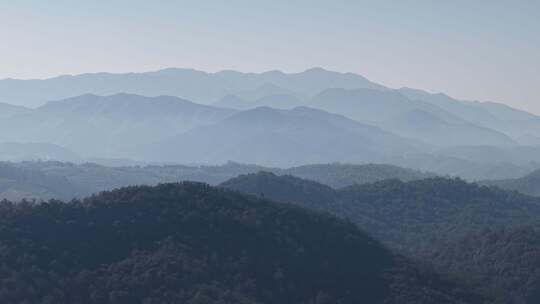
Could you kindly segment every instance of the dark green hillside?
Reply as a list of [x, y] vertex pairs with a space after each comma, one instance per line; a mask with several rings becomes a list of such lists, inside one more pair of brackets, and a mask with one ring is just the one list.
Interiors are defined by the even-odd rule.
[[458, 179], [435, 178], [409, 182], [391, 180], [333, 190], [323, 185], [289, 176], [284, 177], [262, 172], [258, 174], [244, 175], [226, 182], [221, 186], [281, 201], [286, 201], [308, 208], [327, 212], [350, 220], [392, 248], [434, 265], [440, 272], [452, 275], [459, 281], [474, 285], [478, 292], [497, 299], [497, 303], [531, 304], [540, 301], [540, 233], [534, 228], [521, 229], [522, 224], [537, 226], [540, 222], [540, 200], [513, 192], [467, 183]]
[[325, 211], [350, 220], [365, 230], [392, 247], [415, 255], [424, 254], [432, 249], [453, 239], [458, 239], [470, 233], [486, 227], [501, 227], [511, 225], [540, 223], [540, 200], [526, 196], [493, 188], [483, 187], [456, 179], [434, 178], [408, 182], [389, 180], [369, 184], [352, 186], [332, 192], [327, 186], [289, 176], [282, 177], [267, 173], [261, 173], [241, 176], [223, 183], [223, 187], [229, 188], [277, 200], [290, 202], [313, 209]]
[[393, 254], [353, 225], [329, 216], [286, 205], [282, 205], [197, 183], [162, 184], [156, 187], [132, 187], [104, 193], [79, 202], [68, 204], [53, 201], [37, 205], [0, 203], [0, 303], [6, 303], [221, 303], [467, 303], [482, 303], [481, 299]]
[[404, 181], [410, 181], [433, 177], [435, 176], [434, 174], [408, 169], [386, 164], [367, 164], [359, 165], [334, 163], [336, 164], [321, 164], [300, 166], [284, 170], [285, 173], [305, 179], [312, 180], [335, 188], [339, 188], [356, 184], [360, 184], [371, 183], [387, 179], [398, 179]]
[[395, 247], [419, 254], [423, 254], [453, 239], [457, 239], [486, 227], [501, 227], [540, 223], [540, 200], [530, 197], [493, 188], [484, 187], [457, 179], [435, 178], [409, 182], [403, 182], [395, 180], [386, 181], [346, 188], [339, 195], [347, 218], [363, 219], [364, 224], [360, 226]]
[[532, 226], [506, 229], [489, 229], [470, 235], [463, 239], [449, 244], [434, 252], [431, 258], [438, 261], [439, 269], [453, 274], [462, 281], [467, 281], [478, 284], [482, 288], [501, 298], [500, 303], [531, 304], [540, 303], [540, 231]]

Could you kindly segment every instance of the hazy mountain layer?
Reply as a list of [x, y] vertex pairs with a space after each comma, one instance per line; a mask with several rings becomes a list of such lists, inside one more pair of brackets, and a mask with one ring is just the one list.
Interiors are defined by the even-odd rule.
[[338, 89], [329, 89], [315, 96], [308, 105], [334, 113], [338, 113], [359, 121], [363, 121], [380, 127], [405, 137], [413, 138], [435, 146], [483, 145], [502, 146], [507, 146], [515, 144], [511, 138], [501, 132], [477, 125], [474, 120], [468, 120], [435, 104], [419, 100], [412, 100], [395, 90], [388, 90], [356, 89], [352, 90]]
[[375, 127], [356, 122], [339, 115], [302, 107], [291, 110], [279, 110], [263, 107], [238, 113], [216, 124], [195, 129], [163, 141], [158, 144], [159, 150], [152, 149], [144, 158], [180, 162], [223, 163], [229, 160], [272, 166], [284, 167], [302, 164], [332, 162], [338, 160], [360, 163], [365, 162], [382, 162], [388, 157], [418, 151], [420, 145]]
[[348, 73], [338, 73], [317, 68], [298, 73], [289, 74], [278, 71], [272, 71], [259, 74], [230, 71], [210, 73], [188, 69], [171, 68], [154, 72], [118, 74], [106, 73], [85, 74], [73, 76], [69, 75], [41, 80], [20, 80], [10, 79], [0, 80], [0, 100], [23, 106], [36, 107], [44, 104], [49, 101], [68, 98], [89, 93], [100, 95], [110, 95], [120, 93], [129, 93], [150, 96], [171, 95], [207, 104], [212, 103], [229, 94], [233, 94], [251, 99], [256, 99], [270, 95], [294, 92], [309, 96], [314, 95], [327, 88], [337, 87], [348, 88], [372, 88], [385, 89], [380, 85], [376, 84], [359, 75]]
[[[15, 103], [19, 100], [46, 101], [68, 97], [62, 100], [50, 102], [33, 110], [0, 103], [0, 143], [24, 144], [33, 151], [16, 155], [5, 148], [0, 153], [0, 160], [15, 160], [40, 158], [67, 161], [101, 160], [105, 163], [123, 162], [128, 164], [173, 162], [178, 163], [221, 164], [230, 160], [274, 167], [285, 167], [316, 163], [340, 162], [353, 163], [387, 163], [475, 180], [513, 178], [522, 176], [540, 167], [539, 147], [540, 117], [499, 104], [456, 100], [446, 95], [405, 88], [394, 90], [377, 85], [358, 75], [339, 73], [316, 69], [290, 74], [274, 71], [260, 74], [229, 71], [209, 73], [183, 69], [169, 69], [150, 73], [116, 74], [101, 73], [59, 77], [45, 80], [0, 80], [0, 99]], [[186, 97], [223, 107], [197, 104], [182, 98], [166, 96], [161, 94]], [[37, 151], [38, 143], [58, 146], [56, 153], [50, 148]], [[118, 92], [133, 92], [159, 97], [146, 97]], [[315, 107], [324, 111], [316, 111], [307, 107]], [[98, 96], [94, 94], [115, 94], [107, 96]]]
[[406, 88], [399, 89], [399, 92], [411, 99], [423, 101], [435, 105], [476, 125], [496, 130], [509, 136], [520, 143], [526, 145], [539, 145], [540, 141], [538, 137], [540, 133], [540, 117], [524, 111], [515, 109], [501, 103], [468, 101], [458, 100], [441, 93], [437, 94], [428, 93], [424, 91]]
[[174, 97], [163, 96], [151, 98], [136, 95], [122, 94], [108, 96], [85, 95], [59, 101], [51, 102], [35, 110], [0, 121], [0, 129], [8, 129], [12, 131], [0, 133], [0, 141], [35, 142], [44, 142], [59, 145], [72, 150], [86, 157], [131, 158], [138, 155], [137, 150], [157, 142], [161, 139], [204, 125], [215, 123], [233, 114], [234, 110], [213, 107], [197, 104]]
[[537, 170], [525, 176], [513, 179], [497, 180], [486, 181], [482, 181], [483, 184], [495, 186], [505, 189], [510, 190], [521, 192], [521, 193], [536, 196], [540, 196], [540, 170]]
[[246, 100], [234, 95], [228, 95], [222, 98], [213, 104], [216, 106], [235, 109], [240, 110], [244, 110], [251, 109], [259, 107], [270, 107], [278, 109], [292, 109], [299, 106], [305, 105], [306, 101], [292, 95], [278, 94], [265, 96], [254, 100]]
[[4, 103], [0, 103], [0, 119], [3, 119], [11, 117], [17, 115], [23, 114], [28, 112], [32, 110], [19, 106], [15, 106], [10, 104]]
[[60, 160], [70, 162], [82, 162], [82, 157], [70, 150], [53, 144], [41, 143], [23, 143], [7, 142], [5, 143], [0, 143], [0, 161], [10, 161], [14, 162], [23, 161], [39, 161]]
[[408, 180], [420, 179], [432, 175], [388, 165], [379, 165], [375, 164], [363, 165], [330, 164], [322, 165], [310, 165], [286, 169], [270, 168], [232, 163], [220, 166], [182, 166], [178, 165], [158, 166], [107, 167], [93, 164], [75, 164], [55, 162], [23, 162], [21, 163], [0, 163], [0, 200], [6, 198], [14, 201], [18, 201], [24, 198], [30, 199], [34, 198], [46, 200], [51, 198], [69, 200], [75, 197], [79, 198], [103, 191], [131, 185], [156, 185], [160, 183], [180, 182], [185, 180], [203, 182], [215, 185], [242, 174], [270, 171], [280, 175], [287, 174], [313, 179], [334, 187], [340, 187], [393, 178]]

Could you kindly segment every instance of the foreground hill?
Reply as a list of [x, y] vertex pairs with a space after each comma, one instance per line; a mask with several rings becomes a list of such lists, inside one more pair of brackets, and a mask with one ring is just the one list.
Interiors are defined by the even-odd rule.
[[311, 209], [328, 212], [351, 221], [392, 248], [415, 258], [435, 265], [439, 271], [450, 274], [462, 281], [472, 283], [478, 291], [497, 299], [496, 303], [508, 303], [529, 304], [538, 303], [540, 292], [539, 232], [535, 228], [521, 229], [522, 224], [537, 227], [540, 222], [540, 200], [515, 193], [466, 183], [462, 181], [439, 178], [408, 182], [385, 181], [336, 190], [314, 182], [290, 176], [281, 176], [262, 172], [257, 174], [245, 175], [223, 183], [224, 187], [283, 202], [289, 202]]
[[324, 185], [290, 176], [278, 176], [271, 173], [260, 172], [256, 174], [244, 175], [220, 184], [224, 187], [280, 201], [295, 203], [307, 208], [325, 211], [350, 220], [391, 247], [416, 255], [423, 255], [452, 239], [459, 239], [470, 233], [478, 231], [485, 227], [495, 228], [516, 225], [540, 223], [540, 200], [530, 197], [497, 189], [470, 184], [458, 179], [434, 178], [408, 182], [393, 180], [382, 181], [371, 184], [357, 185], [335, 190]]
[[340, 187], [392, 178], [411, 180], [423, 178], [432, 175], [388, 165], [371, 164], [363, 165], [329, 164], [310, 165], [285, 169], [263, 167], [254, 165], [248, 165], [230, 162], [220, 166], [185, 166], [179, 165], [157, 166], [131, 166], [109, 167], [93, 164], [77, 164], [48, 161], [49, 162], [26, 162], [16, 163], [0, 162], [0, 200], [6, 198], [16, 201], [33, 198], [47, 200], [53, 198], [57, 199], [70, 200], [75, 197], [81, 198], [99, 192], [116, 188], [135, 185], [155, 185], [161, 183], [179, 182], [188, 180], [203, 182], [215, 185], [242, 174], [270, 171], [280, 175], [287, 174], [313, 179], [334, 187]]
[[483, 303], [482, 298], [463, 291], [457, 286], [428, 271], [422, 271], [413, 264], [395, 255], [352, 225], [330, 216], [312, 212], [194, 183], [160, 185], [156, 187], [133, 187], [100, 194], [80, 202], [71, 203], [51, 202], [38, 205], [16, 205], [6, 202], [0, 203], [1, 243], [0, 301], [5, 303], [270, 303]]
[[524, 194], [535, 196], [540, 196], [540, 170], [538, 170], [519, 178], [514, 179], [498, 180], [486, 181], [482, 181], [483, 184], [489, 185], [496, 186], [503, 189], [517, 191]]
[[435, 252], [430, 258], [438, 262], [438, 269], [445, 272], [451, 273], [462, 280], [475, 284], [481, 288], [496, 291], [502, 303], [533, 304], [540, 302], [540, 233], [537, 227], [517, 227], [519, 228], [495, 229], [488, 229], [468, 236], [461, 240], [447, 244]]

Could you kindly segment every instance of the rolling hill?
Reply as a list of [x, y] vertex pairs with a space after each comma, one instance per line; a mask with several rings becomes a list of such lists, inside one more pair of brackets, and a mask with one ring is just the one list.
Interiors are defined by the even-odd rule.
[[4, 119], [19, 115], [24, 114], [32, 110], [30, 110], [30, 109], [5, 103], [0, 103], [0, 119]]
[[253, 109], [259, 107], [269, 107], [277, 109], [292, 109], [296, 107], [304, 105], [305, 101], [299, 98], [292, 95], [282, 94], [278, 94], [270, 95], [270, 94], [254, 100], [246, 100], [234, 95], [228, 95], [222, 98], [215, 103], [214, 102], [214, 106], [235, 109], [240, 110], [244, 110]]
[[497, 299], [492, 303], [509, 303], [530, 304], [538, 302], [540, 286], [540, 264], [538, 259], [539, 241], [538, 226], [540, 222], [540, 199], [468, 183], [459, 180], [438, 178], [407, 182], [392, 180], [353, 186], [338, 190], [310, 181], [291, 176], [277, 176], [271, 173], [261, 172], [242, 176], [225, 182], [221, 186], [268, 199], [295, 204], [310, 209], [327, 212], [350, 221], [393, 249], [432, 265], [442, 273], [446, 273], [457, 280], [471, 284], [478, 292]]
[[488, 128], [475, 125], [473, 121], [466, 120], [458, 115], [441, 108], [437, 105], [419, 100], [411, 100], [396, 90], [356, 89], [352, 90], [340, 89], [329, 89], [320, 93], [310, 101], [309, 105], [333, 113], [341, 114], [356, 120], [372, 124], [399, 135], [421, 141], [434, 146], [488, 145], [497, 146], [508, 146], [516, 144], [511, 138], [500, 132]]
[[238, 113], [216, 124], [195, 129], [163, 141], [159, 143], [159, 151], [152, 149], [144, 158], [189, 163], [223, 163], [230, 160], [240, 162], [283, 167], [302, 164], [332, 162], [336, 160], [343, 160], [349, 162], [384, 162], [385, 157], [416, 151], [419, 145], [372, 126], [362, 124], [339, 115], [332, 114], [319, 110], [301, 107], [290, 110], [280, 110], [263, 107]]
[[423, 101], [437, 106], [460, 117], [465, 120], [478, 126], [491, 129], [507, 135], [511, 137], [522, 145], [539, 145], [538, 133], [540, 135], [540, 118], [536, 115], [520, 110], [512, 108], [502, 103], [488, 102], [468, 101], [458, 100], [442, 93], [433, 94], [420, 90], [405, 88], [397, 90], [402, 94], [413, 100]]
[[280, 176], [270, 173], [261, 172], [241, 176], [222, 183], [222, 187], [228, 188], [279, 201], [294, 203], [307, 208], [328, 212], [350, 220], [392, 248], [418, 256], [422, 256], [450, 240], [456, 240], [485, 227], [493, 228], [540, 223], [540, 203], [539, 199], [497, 189], [470, 184], [458, 179], [434, 178], [405, 182], [394, 180], [387, 180], [368, 184], [356, 185], [336, 190], [324, 185], [290, 176]]
[[[322, 184], [330, 186], [334, 188], [340, 188], [350, 186], [356, 184], [365, 184], [390, 179], [396, 179], [404, 181], [408, 181], [417, 180], [434, 177], [435, 174], [408, 169], [386, 164], [370, 164], [358, 165], [333, 163], [334, 164], [321, 164], [307, 165], [281, 170], [272, 170], [272, 172], [281, 175], [290, 175], [304, 179], [315, 181]], [[265, 171], [269, 171], [267, 168]]]
[[391, 252], [351, 224], [330, 216], [210, 187], [203, 183], [162, 184], [156, 187], [132, 187], [104, 193], [84, 200], [67, 204], [56, 201], [35, 205], [16, 206], [8, 202], [0, 202], [0, 219], [2, 226], [0, 241], [3, 245], [0, 253], [2, 266], [0, 301], [14, 303], [226, 303], [391, 303], [483, 303], [485, 299]]
[[25, 143], [8, 142], [4, 143], [0, 143], [0, 161], [9, 161], [13, 162], [24, 161], [38, 161], [61, 160], [71, 162], [78, 162], [82, 161], [81, 156], [68, 149], [53, 144], [41, 143]]
[[458, 241], [451, 242], [434, 252], [430, 258], [438, 262], [438, 269], [446, 273], [450, 273], [456, 278], [463, 282], [469, 282], [485, 290], [489, 290], [505, 303], [533, 304], [540, 302], [540, 233], [537, 227], [527, 226], [501, 229], [486, 229], [470, 235]]
[[482, 181], [481, 183], [488, 185], [495, 186], [504, 189], [508, 190], [517, 191], [524, 194], [535, 196], [540, 196], [540, 170], [537, 170], [520, 178], [501, 180]]
[[81, 164], [65, 163], [50, 161], [22, 162], [18, 163], [0, 162], [0, 200], [6, 198], [16, 201], [35, 198], [39, 200], [57, 199], [68, 200], [85, 197], [99, 192], [127, 186], [140, 185], [155, 185], [162, 183], [189, 181], [203, 182], [215, 185], [242, 174], [255, 173], [262, 170], [275, 172], [280, 175], [290, 174], [319, 181], [333, 187], [337, 188], [354, 184], [372, 182], [384, 179], [394, 178], [406, 180], [420, 179], [433, 175], [387, 165], [379, 165], [375, 164], [361, 165], [332, 164], [310, 165], [285, 169], [263, 167], [254, 165], [248, 165], [230, 162], [219, 166], [193, 166], [175, 165], [159, 166], [155, 165], [145, 166], [130, 166], [108, 167], [89, 163]]
[[217, 122], [233, 114], [233, 110], [201, 105], [174, 97], [162, 96], [153, 98], [127, 94], [119, 94], [108, 96], [99, 96], [88, 94], [68, 99], [51, 102], [24, 115], [20, 115], [0, 122], [0, 128], [8, 128], [13, 131], [0, 134], [0, 141], [31, 142], [44, 142], [59, 145], [74, 151], [83, 156], [100, 157], [113, 157], [131, 158], [136, 155], [134, 151], [144, 145], [148, 145], [166, 137], [200, 126]]

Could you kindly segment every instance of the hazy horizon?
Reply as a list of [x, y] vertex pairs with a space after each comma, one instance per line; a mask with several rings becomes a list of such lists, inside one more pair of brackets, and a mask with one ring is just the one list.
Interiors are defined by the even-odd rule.
[[0, 304], [113, 304], [202, 303], [283, 304], [299, 303], [442, 304], [540, 304], [540, 182], [540, 0], [464, 0], [449, 1], [417, 0], [231, 0], [227, 1], [197, 0], [27, 0], [0, 2]]
[[6, 25], [0, 29], [0, 79], [48, 78], [64, 74], [141, 72], [173, 67], [183, 67], [206, 71], [235, 70], [246, 72], [259, 72], [278, 69], [287, 72], [296, 72], [319, 66], [329, 70], [360, 74], [375, 82], [394, 88], [411, 87], [434, 92], [442, 92], [460, 99], [502, 102], [540, 115], [537, 85], [540, 81], [540, 6], [536, 1], [487, 1], [440, 3], [425, 1], [402, 3], [360, 1], [310, 2], [265, 1], [256, 3], [237, 0], [221, 3], [188, 1], [168, 2], [121, 1], [107, 2], [59, 1], [54, 4], [37, 1], [0, 3], [0, 16]]
[[[332, 72], [336, 72], [346, 74], [352, 73], [353, 74], [362, 76], [369, 80], [392, 89], [409, 88], [422, 90], [434, 94], [444, 94], [456, 99], [460, 100], [484, 102], [492, 102], [505, 104], [519, 110], [526, 111], [536, 115], [540, 115], [540, 110], [531, 110], [517, 105], [513, 105], [507, 102], [498, 100], [485, 100], [474, 98], [461, 98], [460, 96], [456, 96], [443, 91], [436, 91], [421, 87], [397, 86], [390, 86], [384, 83], [378, 82], [363, 74], [349, 71], [345, 71], [335, 70], [319, 66], [314, 66], [299, 70], [292, 70], [272, 69], [257, 71], [250, 71], [230, 69], [205, 70], [189, 67], [174, 67], [164, 67], [155, 69], [136, 71], [117, 71], [113, 72], [109, 71], [85, 72], [79, 73], [70, 73], [54, 75], [49, 77], [21, 78], [5, 77], [7, 78], [0, 78], [0, 80], [44, 80], [62, 77], [74, 77], [84, 75], [105, 73], [106, 74], [116, 74], [120, 75], [125, 74], [132, 74], [151, 73], [171, 69], [192, 70], [212, 74], [228, 71], [233, 71], [248, 74], [262, 74], [277, 71], [286, 74], [298, 74], [313, 69], [321, 69]], [[121, 93], [130, 93], [128, 92], [118, 92]], [[104, 97], [109, 95], [100, 95]]]

